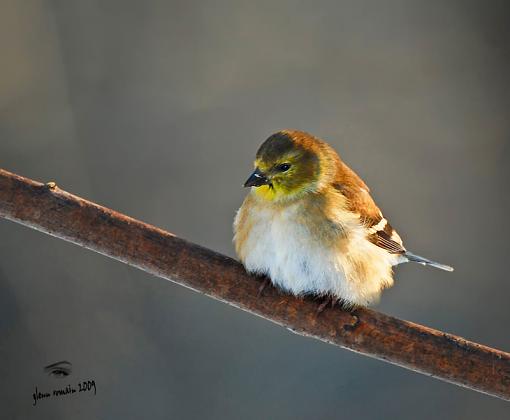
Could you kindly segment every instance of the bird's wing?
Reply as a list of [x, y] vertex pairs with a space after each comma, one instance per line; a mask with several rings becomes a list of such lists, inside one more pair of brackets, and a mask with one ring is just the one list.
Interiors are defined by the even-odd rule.
[[[378, 230], [368, 235], [368, 240], [381, 248], [386, 250], [392, 254], [405, 254], [406, 250], [403, 245], [400, 237], [397, 233], [385, 219], [383, 219], [386, 223], [386, 227], [382, 230]], [[389, 234], [386, 232], [392, 232]]]
[[349, 210], [359, 215], [361, 224], [367, 229], [367, 237], [369, 241], [393, 254], [403, 254], [406, 252], [401, 239], [398, 234], [384, 217], [382, 213], [370, 195], [368, 187], [358, 175], [341, 161], [342, 169], [338, 174], [333, 187], [342, 193], [347, 199]]

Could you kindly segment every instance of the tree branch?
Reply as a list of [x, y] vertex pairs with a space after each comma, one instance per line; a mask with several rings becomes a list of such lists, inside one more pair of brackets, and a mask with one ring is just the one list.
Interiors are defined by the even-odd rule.
[[0, 216], [95, 251], [158, 276], [172, 281], [262, 317], [301, 335], [308, 336], [468, 388], [510, 401], [510, 354], [468, 341], [462, 338], [388, 316], [369, 309], [358, 309], [352, 312], [336, 309], [317, 314], [317, 302], [282, 294], [269, 287], [262, 297], [257, 297], [261, 279], [250, 276], [237, 261], [179, 238], [172, 234], [66, 192], [51, 183], [45, 185], [0, 169]]

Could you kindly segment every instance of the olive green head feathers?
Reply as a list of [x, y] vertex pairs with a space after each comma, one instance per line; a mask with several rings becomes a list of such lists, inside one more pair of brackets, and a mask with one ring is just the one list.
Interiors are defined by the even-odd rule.
[[329, 145], [305, 132], [289, 130], [284, 130], [271, 135], [258, 149], [255, 162], [255, 170], [245, 183], [245, 187], [260, 187], [255, 191], [259, 197], [269, 200], [286, 200], [297, 197], [308, 192], [315, 192], [322, 188], [327, 181], [331, 181], [335, 174], [339, 159], [335, 152]]

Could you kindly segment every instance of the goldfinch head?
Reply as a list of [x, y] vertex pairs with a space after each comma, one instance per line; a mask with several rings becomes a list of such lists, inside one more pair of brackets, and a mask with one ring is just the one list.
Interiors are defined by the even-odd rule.
[[244, 184], [245, 187], [253, 187], [256, 195], [266, 200], [275, 201], [296, 198], [305, 193], [317, 191], [323, 183], [334, 171], [338, 157], [334, 151], [325, 143], [307, 133], [298, 131], [284, 130], [271, 135], [260, 147], [257, 152], [254, 164], [255, 170]]

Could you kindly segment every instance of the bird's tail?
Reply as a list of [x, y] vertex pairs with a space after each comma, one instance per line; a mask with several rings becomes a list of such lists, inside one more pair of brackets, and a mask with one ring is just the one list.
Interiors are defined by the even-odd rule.
[[435, 262], [407, 251], [404, 255], [408, 260], [409, 261], [419, 263], [419, 264], [431, 266], [445, 271], [450, 271], [448, 272], [454, 271], [453, 267]]

